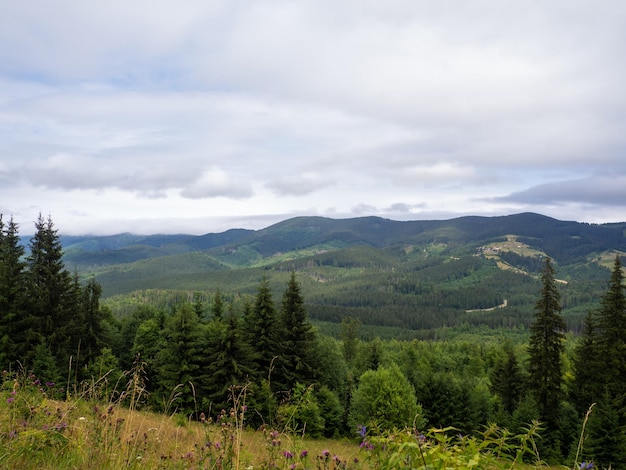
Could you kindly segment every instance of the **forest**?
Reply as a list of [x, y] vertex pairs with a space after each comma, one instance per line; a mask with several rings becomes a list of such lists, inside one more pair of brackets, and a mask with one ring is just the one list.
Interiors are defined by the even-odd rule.
[[[333, 310], [334, 302], [316, 302], [315, 319], [336, 324], [332, 334], [314, 322], [302, 289], [301, 266], [311, 260], [286, 262], [280, 269], [262, 271], [251, 294], [224, 292], [217, 286], [186, 292], [162, 290], [127, 296], [123, 311], [102, 299], [102, 288], [95, 278], [70, 271], [65, 265], [61, 240], [51, 217], [38, 219], [27, 247], [21, 245], [17, 223], [0, 218], [0, 365], [4, 371], [25, 370], [52, 385], [61, 399], [85, 382], [102, 381], [105, 392], [115, 394], [127, 371], [133, 371], [143, 390], [139, 406], [148, 410], [178, 413], [193, 420], [214, 418], [231, 409], [234, 395], [245, 390], [247, 398], [247, 427], [282, 426], [315, 437], [354, 437], [362, 425], [374, 434], [402, 428], [454, 428], [459, 434], [473, 435], [493, 423], [514, 433], [522, 432], [536, 420], [541, 425], [539, 447], [544, 461], [560, 463], [576, 455], [601, 467], [626, 467], [626, 299], [621, 258], [616, 256], [599, 295], [589, 292], [584, 301], [591, 306], [574, 326], [562, 316], [566, 286], [555, 278], [553, 260], [547, 256], [539, 262], [507, 253], [508, 264], [541, 271], [532, 288], [533, 313], [521, 335], [502, 335], [493, 341], [413, 339], [372, 335], [372, 325], [419, 329], [434, 328], [434, 320], [412, 318], [406, 312], [445, 301], [473, 307], [482, 308], [500, 304], [504, 299], [486, 286], [481, 290], [467, 285], [461, 302], [435, 288], [439, 279], [451, 282], [448, 271], [430, 260], [414, 262], [412, 269], [428, 271], [429, 285], [415, 285], [397, 273], [384, 295], [393, 299], [396, 293], [423, 293], [411, 297], [413, 304], [401, 304], [409, 297], [398, 297], [398, 314], [390, 324], [376, 313], [376, 302], [381, 295], [374, 280], [359, 283], [359, 296], [342, 297], [345, 308]], [[490, 264], [476, 257], [460, 259], [462, 273], [490, 269]], [[275, 273], [280, 273], [281, 290], [271, 289]], [[470, 313], [460, 323], [472, 330]], [[509, 270], [499, 272], [500, 280], [513, 275]], [[364, 325], [363, 308], [371, 317]], [[369, 259], [379, 266], [385, 260]], [[335, 266], [342, 261], [329, 257]], [[578, 437], [585, 436], [583, 449]]]

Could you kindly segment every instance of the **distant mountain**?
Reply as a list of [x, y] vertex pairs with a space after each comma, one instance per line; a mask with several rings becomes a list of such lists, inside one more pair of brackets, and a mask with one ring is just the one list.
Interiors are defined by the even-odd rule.
[[[97, 278], [107, 297], [150, 289], [211, 292], [218, 288], [226, 294], [255, 294], [261, 276], [272, 277], [278, 295], [287, 272], [293, 269], [298, 271], [311, 314], [317, 319], [337, 322], [347, 315], [356, 315], [372, 324], [419, 329], [459, 324], [463, 322], [485, 324], [527, 324], [536, 298], [537, 274], [546, 255], [553, 258], [563, 282], [564, 305], [572, 322], [579, 323], [584, 312], [596, 302], [608, 278], [608, 268], [617, 253], [626, 252], [626, 223], [592, 224], [558, 220], [532, 212], [500, 217], [464, 217], [447, 220], [415, 221], [396, 221], [375, 217], [340, 219], [317, 217], [292, 218], [260, 230], [235, 229], [220, 233], [193, 236], [184, 234], [140, 236], [125, 234], [103, 237], [62, 237], [66, 267]], [[484, 310], [506, 304], [498, 311]]]

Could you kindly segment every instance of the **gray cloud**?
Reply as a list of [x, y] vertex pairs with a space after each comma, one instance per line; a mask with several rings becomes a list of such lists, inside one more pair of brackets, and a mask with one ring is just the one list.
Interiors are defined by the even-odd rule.
[[531, 187], [522, 191], [515, 192], [503, 197], [492, 198], [494, 202], [533, 204], [541, 205], [575, 203], [603, 206], [626, 206], [626, 175], [615, 175], [613, 176], [595, 176], [574, 180], [559, 181], [547, 183]]
[[292, 196], [304, 196], [336, 184], [336, 182], [328, 179], [328, 177], [319, 173], [310, 172], [302, 174], [286, 176], [280, 179], [268, 183], [267, 187], [274, 191], [279, 195]]
[[156, 1], [147, 6], [141, 2], [52, 3], [36, 0], [4, 4], [0, 22], [0, 194], [4, 206], [20, 212], [57, 210], [100, 216], [111, 209], [93, 202], [111, 199], [128, 209], [118, 217], [159, 217], [166, 207], [177, 217], [182, 203], [196, 214], [206, 199], [221, 197], [219, 210], [246, 220], [298, 213], [302, 206], [317, 214], [332, 206], [335, 214], [383, 214], [402, 216], [544, 209], [550, 204], [568, 205], [575, 219], [592, 220], [599, 216], [598, 205], [610, 206], [617, 217], [624, 180], [616, 176], [597, 176], [607, 167], [622, 175], [626, 145], [626, 62], [622, 60], [626, 41], [626, 3], [610, 0], [601, 8], [587, 3], [557, 0], [532, 6], [489, 0], [471, 0], [460, 4], [407, 0], [384, 2], [310, 0], [288, 3], [278, 0], [252, 2]]

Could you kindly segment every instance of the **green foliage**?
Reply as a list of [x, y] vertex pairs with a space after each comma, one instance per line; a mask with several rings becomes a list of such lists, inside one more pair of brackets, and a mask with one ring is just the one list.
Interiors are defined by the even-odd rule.
[[208, 362], [207, 374], [210, 379], [206, 387], [208, 400], [215, 409], [227, 409], [232, 387], [242, 387], [256, 374], [255, 363], [255, 354], [239, 324], [239, 320], [237, 314], [231, 310], [225, 324], [218, 320], [214, 319], [209, 326], [208, 344], [206, 353]]
[[191, 304], [183, 304], [167, 322], [165, 326], [163, 348], [157, 355], [157, 381], [160, 391], [160, 396], [165, 398], [174, 390], [174, 396], [166, 402], [185, 416], [196, 415], [199, 409], [197, 397], [203, 395], [203, 386], [207, 383], [206, 372], [206, 360], [204, 354], [206, 347], [206, 341], [196, 313]]
[[600, 399], [593, 409], [588, 421], [586, 439], [582, 455], [584, 460], [590, 460], [596, 463], [600, 468], [623, 468], [626, 463], [626, 435], [623, 428], [620, 424], [619, 404], [606, 392]]
[[278, 389], [288, 390], [294, 387], [296, 383], [308, 385], [313, 382], [315, 374], [316, 338], [305, 307], [299, 284], [296, 279], [295, 272], [292, 272], [283, 296], [279, 315], [280, 327], [279, 331], [280, 341], [280, 353], [276, 362], [276, 368], [274, 372], [274, 380], [277, 384]]
[[542, 273], [542, 289], [535, 307], [535, 315], [531, 330], [528, 349], [529, 355], [529, 390], [534, 394], [539, 410], [541, 419], [552, 430], [557, 429], [558, 413], [558, 406], [561, 400], [562, 390], [562, 367], [561, 355], [564, 351], [563, 340], [564, 342], [565, 323], [561, 315], [560, 294], [556, 286], [554, 271], [550, 258], [547, 258]]
[[359, 425], [366, 425], [372, 428], [381, 430], [399, 428], [410, 426], [414, 423], [420, 428], [423, 423], [421, 413], [421, 407], [417, 405], [415, 393], [413, 387], [402, 373], [397, 365], [393, 364], [388, 368], [381, 367], [376, 370], [368, 370], [360, 377], [358, 386], [353, 394], [350, 412], [349, 423], [353, 430]]
[[282, 429], [287, 429], [296, 434], [307, 435], [318, 438], [323, 435], [325, 427], [325, 423], [312, 386], [306, 387], [302, 384], [296, 384], [292, 390], [289, 399], [278, 407], [277, 414], [277, 423]]
[[273, 301], [267, 278], [263, 278], [259, 287], [253, 309], [246, 325], [246, 330], [249, 335], [249, 339], [254, 350], [257, 362], [257, 366], [256, 371], [266, 377], [271, 377], [276, 361], [280, 354], [279, 334], [280, 332], [277, 313]]

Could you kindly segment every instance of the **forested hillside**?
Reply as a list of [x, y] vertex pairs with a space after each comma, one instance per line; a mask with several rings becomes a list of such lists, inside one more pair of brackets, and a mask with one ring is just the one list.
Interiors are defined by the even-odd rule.
[[414, 331], [413, 337], [430, 337], [437, 328], [485, 325], [491, 328], [529, 327], [540, 267], [546, 255], [554, 259], [557, 276], [562, 283], [564, 312], [569, 329], [580, 331], [586, 311], [594, 305], [605, 286], [610, 266], [615, 254], [626, 251], [625, 224], [592, 225], [558, 220], [535, 214], [519, 214], [505, 217], [465, 217], [453, 220], [400, 222], [373, 217], [337, 220], [319, 217], [303, 217], [287, 220], [262, 230], [230, 230], [224, 233], [199, 236], [174, 235], [89, 237], [64, 238], [64, 261], [85, 276], [93, 276], [103, 287], [103, 297], [120, 315], [129, 309], [124, 305], [129, 296], [147, 290], [160, 290], [163, 303], [172, 295], [191, 295], [221, 289], [225, 296], [254, 295], [257, 283], [266, 274], [274, 293], [278, 294], [287, 272], [294, 270], [298, 272], [312, 321], [338, 325], [345, 316], [356, 316], [365, 324], [394, 331], [399, 328]]
[[[376, 218], [377, 235], [361, 233], [372, 220], [342, 221], [338, 234], [309, 236], [302, 219], [289, 221], [259, 238], [248, 238], [247, 244], [215, 247], [206, 250], [180, 249], [181, 237], [167, 255], [123, 264], [96, 266], [79, 273], [68, 267], [53, 220], [40, 218], [26, 248], [20, 243], [17, 224], [0, 220], [0, 360], [8, 378], [4, 382], [7, 403], [11, 403], [15, 372], [24, 371], [33, 383], [46, 383], [50, 393], [62, 398], [88, 386], [94, 399], [117, 395], [124, 402], [127, 382], [142, 393], [133, 396], [133, 406], [199, 420], [227, 413], [235, 397], [246, 396], [246, 425], [253, 429], [266, 426], [322, 437], [356, 436], [356, 430], [373, 437], [393, 428], [411, 428], [416, 436], [422, 429], [452, 427], [454, 434], [476, 435], [491, 425], [522, 436], [539, 422], [538, 451], [544, 460], [555, 463], [588, 460], [617, 469], [626, 465], [626, 409], [622, 400], [626, 390], [626, 300], [620, 252], [622, 240], [613, 233], [616, 226], [565, 231], [597, 249], [579, 261], [580, 249], [567, 265], [565, 250], [560, 250], [561, 263], [517, 233], [498, 236], [488, 220], [467, 218], [448, 225], [432, 222], [440, 238], [414, 233], [413, 243], [403, 243]], [[124, 290], [104, 300], [100, 280]], [[453, 326], [459, 335], [446, 341], [434, 341]], [[476, 226], [478, 235], [460, 235], [463, 225]], [[561, 223], [535, 216], [522, 216], [560, 227]], [[428, 340], [405, 341], [403, 331]], [[292, 251], [276, 252], [282, 239]], [[232, 260], [246, 258], [245, 267], [234, 267]], [[319, 226], [334, 226], [331, 220], [316, 220]], [[485, 329], [500, 333], [486, 341]], [[158, 267], [168, 266], [168, 274], [159, 276]], [[584, 422], [584, 449], [578, 444]], [[11, 433], [0, 430], [0, 444]], [[553, 244], [545, 234], [542, 246]], [[353, 222], [359, 231], [345, 230]]]

